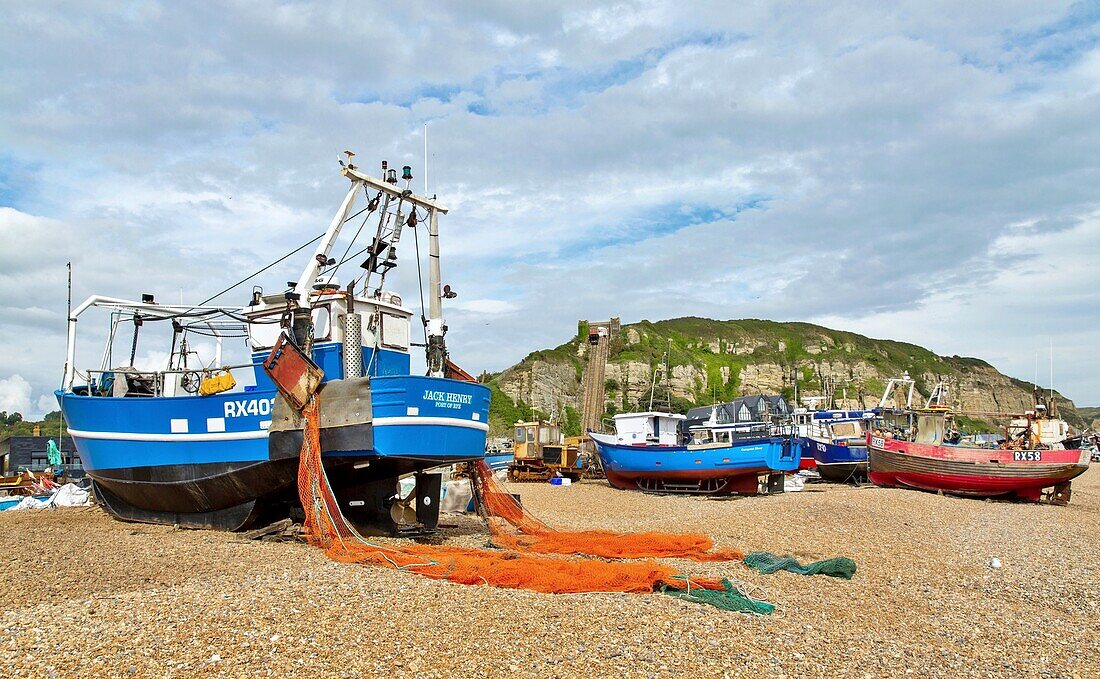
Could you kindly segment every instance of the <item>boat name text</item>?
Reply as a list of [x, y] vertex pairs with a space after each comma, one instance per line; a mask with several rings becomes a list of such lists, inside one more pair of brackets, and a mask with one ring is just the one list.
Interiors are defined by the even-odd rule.
[[264, 398], [260, 399], [256, 399], [235, 401], [226, 401], [224, 404], [224, 417], [266, 416], [271, 414], [276, 399], [273, 397], [269, 399]]
[[423, 400], [428, 401], [432, 401], [437, 408], [459, 409], [464, 405], [468, 405], [472, 403], [472, 395], [441, 391], [425, 390], [423, 396]]

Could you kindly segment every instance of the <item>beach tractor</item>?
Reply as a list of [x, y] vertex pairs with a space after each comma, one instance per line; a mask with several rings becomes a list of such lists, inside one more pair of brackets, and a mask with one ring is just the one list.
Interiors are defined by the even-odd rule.
[[527, 422], [517, 422], [515, 426], [513, 460], [508, 469], [508, 480], [514, 482], [538, 481], [543, 483], [556, 475], [576, 481], [580, 479], [584, 469], [578, 464], [579, 448], [575, 445], [567, 444], [563, 438], [558, 423], [538, 420]]

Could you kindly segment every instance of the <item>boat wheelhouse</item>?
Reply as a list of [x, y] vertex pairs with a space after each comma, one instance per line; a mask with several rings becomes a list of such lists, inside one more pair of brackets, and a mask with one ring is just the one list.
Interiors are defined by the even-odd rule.
[[[439, 263], [438, 218], [447, 211], [436, 201], [397, 186], [396, 174], [383, 163], [383, 180], [357, 172], [349, 157], [342, 174], [352, 185], [299, 278], [284, 293], [268, 295], [256, 287], [247, 306], [159, 304], [148, 294], [140, 302], [96, 295], [71, 311], [64, 387], [56, 393], [70, 433], [103, 507], [117, 519], [232, 530], [286, 514], [297, 504], [297, 471], [303, 433], [302, 420], [276, 387], [263, 364], [273, 365], [282, 355], [281, 343], [290, 342], [320, 374], [321, 443], [326, 473], [347, 518], [367, 532], [393, 533], [403, 528], [434, 528], [441, 477], [424, 470], [484, 455], [490, 393], [484, 386], [451, 376], [465, 375], [450, 362], [445, 345]], [[396, 264], [396, 250], [403, 228], [414, 228], [426, 226], [429, 247], [429, 302], [425, 320], [428, 375], [412, 375], [409, 350], [411, 309], [384, 287], [386, 275]], [[361, 272], [345, 290], [336, 285], [335, 274], [342, 263], [329, 256], [345, 224], [364, 214], [356, 238], [372, 218], [378, 221]], [[94, 310], [107, 311], [110, 320], [106, 345], [97, 368], [77, 369], [77, 319]], [[141, 330], [158, 327], [171, 329], [169, 359], [159, 366], [136, 368]], [[417, 526], [400, 525], [392, 513], [399, 476], [416, 473]], [[224, 339], [244, 338], [247, 343], [242, 361], [223, 360]], [[129, 329], [133, 332], [128, 358], [114, 358], [115, 338]], [[213, 339], [211, 360], [202, 360], [192, 344]], [[355, 199], [366, 196], [366, 207], [352, 215]]]
[[877, 412], [872, 410], [822, 410], [795, 414], [795, 419], [803, 455], [814, 458], [816, 468], [823, 479], [836, 482], [848, 482], [867, 478], [867, 453], [865, 434], [869, 426], [877, 416]]

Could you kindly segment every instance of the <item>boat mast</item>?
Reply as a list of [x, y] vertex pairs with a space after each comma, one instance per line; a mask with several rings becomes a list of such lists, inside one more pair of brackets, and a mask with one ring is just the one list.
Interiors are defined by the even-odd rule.
[[[429, 313], [427, 323], [427, 357], [428, 375], [438, 377], [443, 376], [447, 355], [444, 337], [446, 326], [443, 321], [442, 302], [444, 295], [441, 282], [439, 236], [438, 215], [447, 214], [448, 209], [429, 198], [415, 194], [409, 189], [402, 190], [388, 183], [366, 175], [349, 166], [343, 169], [344, 175], [373, 190], [377, 190], [428, 211], [429, 259]], [[453, 293], [449, 293], [447, 297], [454, 297]]]
[[1048, 407], [1053, 404], [1053, 338], [1051, 335], [1050, 340], [1050, 369], [1049, 392], [1049, 400]]
[[66, 359], [62, 389], [71, 389], [74, 378], [75, 370], [75, 341], [76, 319], [73, 315], [72, 310], [72, 269], [71, 262], [67, 262], [68, 283], [67, 302], [67, 342]]
[[444, 339], [445, 327], [443, 322], [438, 223], [438, 213], [432, 209], [428, 225], [429, 241], [429, 314], [427, 329], [427, 360], [429, 376], [442, 377], [444, 373], [444, 366], [447, 356]]

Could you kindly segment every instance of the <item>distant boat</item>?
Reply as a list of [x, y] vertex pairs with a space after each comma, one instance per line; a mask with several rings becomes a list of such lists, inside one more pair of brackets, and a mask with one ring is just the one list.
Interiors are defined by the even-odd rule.
[[603, 434], [590, 431], [609, 483], [616, 488], [666, 493], [731, 494], [757, 494], [761, 477], [797, 470], [799, 463], [799, 453], [790, 436], [776, 433], [776, 428], [763, 423], [706, 424], [691, 428], [690, 439], [682, 430], [685, 415], [655, 412], [623, 413], [614, 417], [616, 434]]
[[865, 437], [867, 424], [878, 416], [875, 410], [823, 410], [795, 414], [803, 458], [809, 457], [815, 461], [815, 467], [824, 480], [843, 483], [867, 478], [868, 455]]
[[0, 511], [8, 510], [18, 505], [23, 502], [29, 497], [38, 502], [45, 502], [49, 500], [51, 496], [47, 495], [25, 495], [23, 496], [12, 496], [0, 498]]
[[504, 446], [497, 442], [492, 442], [487, 445], [485, 453], [485, 461], [492, 471], [507, 470], [514, 458], [514, 451], [511, 445]]
[[[866, 433], [869, 455], [869, 474], [871, 482], [883, 486], [899, 486], [976, 497], [1009, 496], [1028, 501], [1040, 501], [1046, 496], [1052, 503], [1065, 504], [1070, 498], [1070, 481], [1088, 469], [1089, 452], [1063, 446], [1059, 443], [1049, 445], [1038, 443], [1038, 434], [1027, 433], [1024, 437], [1010, 439], [997, 448], [973, 448], [950, 444], [950, 413], [946, 408], [933, 407], [912, 411], [913, 425], [908, 436], [890, 434], [879, 431]], [[1024, 419], [1034, 422], [1046, 419], [1032, 415]]]

